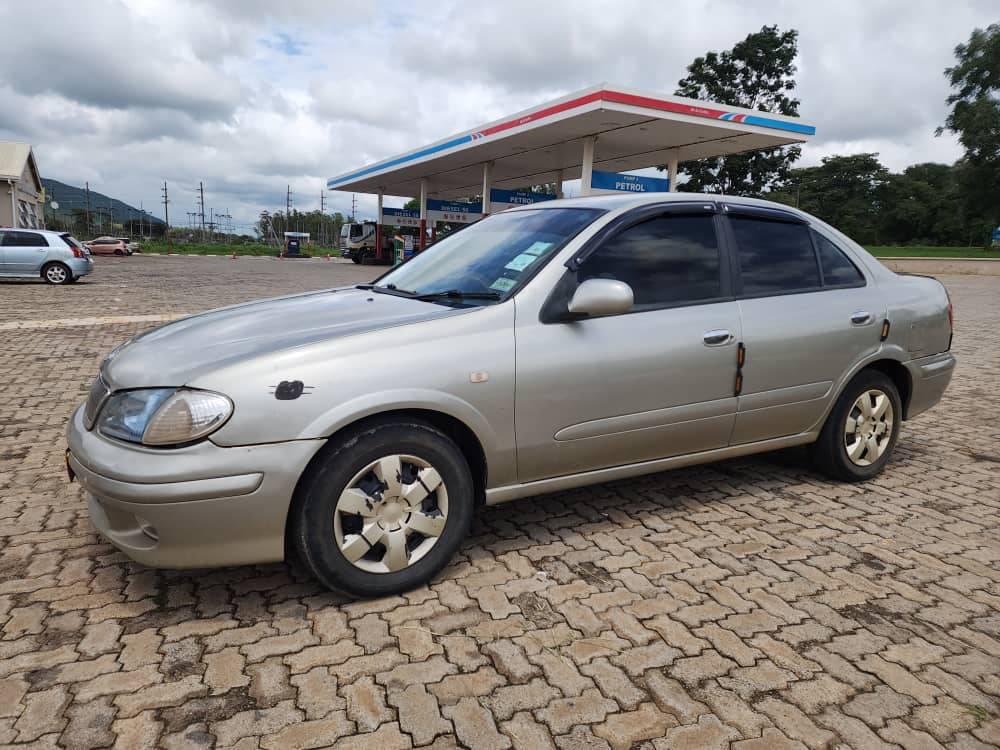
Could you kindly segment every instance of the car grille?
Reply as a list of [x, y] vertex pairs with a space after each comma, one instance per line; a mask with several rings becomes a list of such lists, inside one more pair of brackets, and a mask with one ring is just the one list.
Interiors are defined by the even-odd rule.
[[84, 411], [85, 425], [88, 430], [92, 429], [102, 406], [105, 400], [110, 394], [110, 390], [105, 383], [102, 377], [99, 374], [90, 388]]

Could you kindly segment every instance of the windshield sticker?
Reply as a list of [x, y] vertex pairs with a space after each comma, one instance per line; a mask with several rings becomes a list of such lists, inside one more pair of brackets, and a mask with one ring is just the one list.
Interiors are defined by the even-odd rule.
[[535, 261], [538, 257], [526, 253], [522, 253], [506, 264], [505, 268], [514, 271], [521, 271]]
[[515, 280], [504, 277], [499, 277], [489, 288], [502, 292], [508, 291], [515, 286]]
[[523, 252], [526, 254], [537, 256], [545, 252], [554, 243], [548, 242], [543, 242], [539, 241], [534, 243]]

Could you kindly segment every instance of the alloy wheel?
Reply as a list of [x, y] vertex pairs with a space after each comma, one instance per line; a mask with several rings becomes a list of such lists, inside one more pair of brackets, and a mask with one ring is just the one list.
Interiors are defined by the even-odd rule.
[[338, 498], [334, 512], [334, 536], [341, 554], [356, 567], [370, 573], [390, 573], [405, 569], [422, 559], [438, 541], [447, 524], [448, 502], [447, 490], [439, 473], [430, 463], [416, 456], [395, 454], [382, 457], [370, 463], [355, 475]]
[[887, 449], [892, 438], [894, 413], [890, 396], [878, 389], [870, 389], [863, 392], [855, 401], [845, 421], [844, 443], [849, 461], [859, 466], [868, 466], [880, 459]]
[[46, 271], [46, 279], [52, 283], [57, 284], [64, 283], [67, 279], [67, 271], [63, 266], [57, 265], [51, 265]]

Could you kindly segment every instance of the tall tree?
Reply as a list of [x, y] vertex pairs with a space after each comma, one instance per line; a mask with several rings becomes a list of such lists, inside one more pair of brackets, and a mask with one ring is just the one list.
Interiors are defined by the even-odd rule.
[[1000, 24], [993, 24], [985, 29], [974, 29], [967, 43], [955, 47], [956, 65], [944, 70], [954, 91], [946, 101], [952, 107], [943, 128], [938, 128], [938, 134], [946, 130], [957, 134], [966, 154], [960, 163], [959, 180], [969, 211], [978, 214], [985, 228], [1000, 224]]
[[879, 224], [889, 172], [879, 161], [875, 152], [851, 155], [824, 157], [820, 166], [792, 170], [776, 191], [767, 194], [767, 198], [799, 207], [827, 222], [862, 244], [880, 244]]
[[[696, 58], [688, 67], [688, 75], [680, 81], [675, 93], [680, 96], [711, 101], [760, 111], [794, 116], [798, 114], [799, 101], [791, 96], [796, 84], [794, 77], [798, 34], [797, 30], [779, 31], [778, 26], [763, 26], [759, 32], [750, 34], [731, 49], [721, 52], [708, 52], [705, 56]], [[758, 196], [776, 182], [786, 178], [791, 165], [800, 157], [799, 147], [784, 147], [770, 150], [708, 159], [682, 164], [679, 171], [689, 179], [678, 188], [686, 191]]]

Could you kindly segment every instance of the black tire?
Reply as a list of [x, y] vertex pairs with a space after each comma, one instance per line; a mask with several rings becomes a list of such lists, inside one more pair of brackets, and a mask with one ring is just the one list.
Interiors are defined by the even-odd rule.
[[[470, 469], [462, 453], [451, 439], [429, 424], [409, 420], [405, 422], [372, 422], [328, 444], [303, 479], [289, 514], [290, 548], [324, 586], [361, 597], [379, 597], [407, 591], [428, 582], [446, 565], [467, 535], [474, 515], [474, 485]], [[395, 572], [370, 572], [362, 569], [346, 558], [335, 538], [334, 519], [338, 500], [353, 478], [370, 464], [387, 455], [413, 456], [424, 461], [438, 471], [447, 493], [447, 518], [442, 532], [420, 559]], [[365, 553], [375, 559], [388, 550], [377, 542]]]
[[[847, 482], [856, 482], [868, 480], [880, 474], [890, 459], [898, 438], [903, 413], [901, 401], [897, 387], [887, 375], [876, 370], [866, 369], [854, 377], [841, 394], [827, 418], [818, 440], [812, 447], [812, 458], [818, 469], [831, 478]], [[855, 403], [866, 391], [879, 391], [890, 399], [892, 428], [886, 430], [888, 443], [880, 455], [866, 465], [860, 465], [850, 458], [845, 433], [848, 416], [856, 411]], [[867, 452], [859, 458], [867, 461]], [[852, 445], [858, 438], [853, 438]]]
[[43, 267], [41, 271], [41, 277], [47, 283], [54, 285], [62, 285], [72, 283], [73, 275], [71, 269], [63, 263], [55, 262], [50, 262]]
[[361, 258], [355, 255], [352, 255], [351, 260], [356, 264], [361, 264]]
[[114, 255], [117, 256], [121, 257], [125, 254], [122, 250], [118, 249], [114, 250]]

